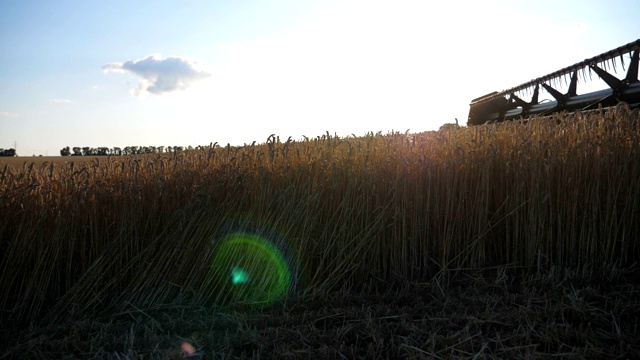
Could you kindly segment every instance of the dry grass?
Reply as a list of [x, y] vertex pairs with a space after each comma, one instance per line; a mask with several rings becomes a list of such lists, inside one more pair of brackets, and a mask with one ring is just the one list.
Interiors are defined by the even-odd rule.
[[[230, 326], [249, 326], [233, 334], [228, 343], [206, 340], [209, 348], [218, 346], [230, 357], [245, 355], [304, 357], [367, 357], [366, 350], [379, 355], [416, 357], [533, 356], [562, 352], [577, 357], [585, 354], [638, 352], [631, 340], [638, 338], [638, 313], [630, 310], [638, 294], [637, 277], [623, 276], [639, 259], [640, 177], [640, 114], [621, 105], [605, 114], [563, 115], [521, 123], [514, 122], [406, 136], [399, 133], [352, 138], [330, 136], [283, 142], [271, 136], [265, 144], [237, 147], [215, 147], [177, 154], [132, 158], [97, 158], [88, 162], [27, 164], [0, 169], [0, 319], [5, 329], [28, 329], [13, 344], [12, 356], [18, 356], [20, 347], [46, 340], [24, 326], [50, 329], [51, 324], [92, 325], [76, 334], [121, 343], [126, 338], [109, 332], [108, 324], [121, 325], [124, 317], [147, 318], [152, 329], [139, 344], [126, 334], [130, 347], [93, 349], [81, 346], [82, 351], [136, 357], [155, 340], [149, 340], [159, 320], [141, 309], [204, 309], [243, 313], [242, 321], [232, 318]], [[293, 274], [291, 291], [280, 312], [248, 315], [246, 304], [238, 309], [211, 265], [224, 235], [238, 230], [260, 235], [282, 250]], [[553, 295], [537, 286], [567, 279], [567, 272], [594, 281], [595, 304], [576, 295]], [[306, 339], [317, 331], [352, 332], [350, 322], [355, 319], [354, 336], [346, 346], [328, 341], [343, 335]], [[295, 341], [290, 349], [264, 344], [262, 329], [280, 329], [277, 338]], [[321, 298], [356, 299], [346, 318]], [[493, 300], [485, 291], [512, 278], [519, 295], [512, 295], [507, 287]], [[578, 333], [566, 327], [568, 314], [587, 321]], [[291, 323], [280, 318], [293, 308], [302, 307], [309, 315], [295, 315]], [[421, 298], [425, 305], [423, 318], [408, 308]], [[309, 318], [321, 319], [323, 310], [331, 321], [320, 327], [307, 323]], [[411, 294], [405, 309], [396, 296], [409, 286]], [[595, 342], [600, 334], [619, 334], [616, 341]], [[623, 284], [611, 292], [598, 287], [608, 281]], [[380, 310], [364, 302], [387, 296]], [[453, 307], [439, 313], [429, 307], [431, 303]], [[398, 320], [398, 335], [383, 329]], [[65, 337], [58, 348], [74, 353]], [[126, 314], [101, 323], [96, 321], [114, 313]], [[427, 294], [414, 287], [429, 283]], [[495, 331], [495, 335], [478, 335], [478, 330]], [[451, 321], [450, 325], [437, 322], [438, 315]], [[236, 340], [240, 333], [258, 338]], [[466, 281], [473, 282], [467, 289], [456, 291]], [[162, 349], [167, 339], [155, 339]], [[435, 292], [437, 299], [424, 298]]]
[[132, 359], [136, 358], [177, 359], [186, 358], [179, 348], [185, 342], [195, 347], [194, 359], [299, 359], [379, 359], [408, 358], [456, 359], [461, 358], [515, 359], [560, 358], [566, 359], [637, 358], [640, 353], [638, 325], [640, 318], [640, 287], [623, 282], [603, 282], [601, 278], [570, 272], [564, 273], [551, 270], [522, 282], [482, 271], [473, 277], [453, 281], [446, 288], [434, 281], [422, 283], [377, 284], [384, 290], [336, 293], [288, 302], [257, 314], [222, 311], [218, 308], [175, 304], [151, 306], [143, 309], [131, 306], [117, 313], [23, 330], [6, 349], [9, 358], [73, 358]]

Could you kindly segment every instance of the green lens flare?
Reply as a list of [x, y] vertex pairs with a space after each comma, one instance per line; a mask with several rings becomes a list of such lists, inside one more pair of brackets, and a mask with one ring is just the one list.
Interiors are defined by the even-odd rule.
[[291, 284], [291, 273], [287, 263], [279, 249], [266, 239], [254, 234], [246, 233], [232, 233], [222, 238], [213, 259], [212, 270], [218, 299], [225, 299], [232, 303], [240, 303], [260, 305], [269, 305], [283, 298], [289, 291]]
[[247, 272], [243, 269], [238, 267], [234, 267], [231, 272], [232, 282], [234, 284], [241, 284], [246, 283], [250, 280], [249, 279]]

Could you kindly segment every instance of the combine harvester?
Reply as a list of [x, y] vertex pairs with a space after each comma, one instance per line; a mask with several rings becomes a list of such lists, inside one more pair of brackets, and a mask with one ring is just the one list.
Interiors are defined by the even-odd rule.
[[[563, 111], [572, 112], [594, 110], [600, 106], [604, 108], [614, 106], [621, 102], [627, 102], [631, 108], [640, 108], [640, 84], [638, 77], [640, 39], [633, 42], [588, 59], [518, 86], [501, 92], [494, 92], [471, 101], [467, 125], [478, 125], [490, 122], [497, 122], [536, 115], [544, 116]], [[583, 80], [592, 79], [593, 72], [609, 86], [608, 89], [577, 95], [578, 77]], [[616, 71], [617, 59], [621, 67], [627, 71], [625, 79], [619, 79], [606, 70]], [[539, 102], [540, 87], [550, 95], [554, 100]], [[563, 83], [568, 84], [568, 90], [564, 94], [557, 90]], [[529, 102], [522, 99], [529, 95], [533, 95]], [[630, 58], [625, 69], [625, 57]]]

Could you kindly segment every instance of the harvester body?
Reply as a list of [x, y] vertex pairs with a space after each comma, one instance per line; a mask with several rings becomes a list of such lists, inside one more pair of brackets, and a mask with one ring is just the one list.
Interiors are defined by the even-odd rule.
[[[614, 106], [621, 102], [625, 102], [632, 108], [640, 107], [640, 81], [638, 81], [638, 72], [640, 49], [640, 39], [633, 42], [580, 62], [552, 73], [507, 90], [500, 92], [494, 92], [472, 100], [467, 125], [474, 125], [528, 117], [534, 115], [549, 115], [557, 112], [566, 111], [572, 112], [596, 109], [600, 106], [605, 107]], [[593, 73], [605, 82], [609, 88], [601, 90], [578, 95], [577, 87], [580, 76], [585, 81], [592, 78]], [[619, 79], [606, 70], [611, 69], [615, 71], [617, 60], [625, 69], [625, 56], [628, 60], [625, 79]], [[546, 91], [553, 99], [545, 102], [539, 101], [540, 90]], [[557, 90], [563, 80], [569, 86], [565, 94]], [[522, 99], [531, 93], [531, 101], [526, 101]]]

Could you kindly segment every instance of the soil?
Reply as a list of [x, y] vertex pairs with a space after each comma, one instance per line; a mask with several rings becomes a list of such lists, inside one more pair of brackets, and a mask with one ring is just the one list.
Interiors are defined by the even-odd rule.
[[267, 310], [225, 309], [177, 303], [141, 307], [128, 304], [120, 311], [82, 319], [70, 319], [52, 324], [41, 324], [17, 331], [3, 331], [0, 348], [8, 349], [3, 358], [94, 358], [117, 359], [144, 358], [165, 359], [427, 359], [543, 359], [555, 357], [567, 359], [640, 359], [640, 283], [636, 274], [631, 271], [608, 277], [568, 272], [537, 274], [521, 279], [498, 272], [477, 271], [473, 273], [453, 274], [448, 281], [441, 277], [425, 282], [372, 283], [360, 290], [350, 289], [290, 299]]

